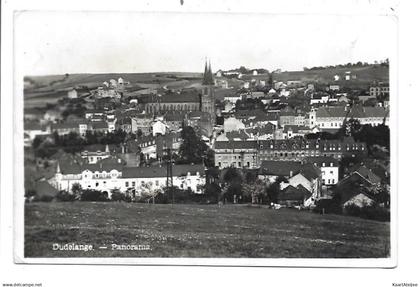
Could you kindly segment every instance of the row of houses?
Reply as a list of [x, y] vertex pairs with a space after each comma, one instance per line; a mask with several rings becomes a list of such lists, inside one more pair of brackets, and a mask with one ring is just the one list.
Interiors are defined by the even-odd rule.
[[260, 167], [263, 161], [301, 161], [307, 158], [326, 157], [331, 157], [338, 160], [345, 156], [353, 157], [357, 155], [365, 155], [367, 152], [366, 144], [361, 142], [355, 142], [353, 138], [346, 138], [342, 140], [310, 140], [299, 138], [280, 140], [239, 140], [215, 141], [215, 164], [220, 168], [234, 167], [243, 168], [256, 168]]
[[317, 109], [312, 109], [309, 115], [309, 127], [311, 128], [318, 127], [322, 131], [334, 132], [341, 128], [345, 121], [349, 119], [357, 119], [361, 125], [369, 124], [368, 125], [376, 126], [382, 124], [389, 125], [389, 109], [381, 107], [371, 107], [355, 106], [351, 108], [344, 106], [331, 106], [329, 107], [321, 107]]

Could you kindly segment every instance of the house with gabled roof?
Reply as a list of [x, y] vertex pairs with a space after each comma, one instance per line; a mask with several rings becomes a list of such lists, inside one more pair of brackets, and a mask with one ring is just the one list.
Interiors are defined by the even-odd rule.
[[362, 125], [370, 125], [375, 126], [383, 124], [388, 125], [389, 123], [389, 110], [388, 108], [378, 107], [368, 107], [357, 105], [358, 106], [353, 106], [348, 116], [350, 118], [357, 119], [360, 123]]
[[333, 157], [329, 156], [321, 156], [317, 157], [313, 157], [307, 158], [304, 161], [310, 163], [319, 168], [320, 168], [322, 175], [322, 184], [325, 185], [333, 185], [338, 183], [339, 179], [339, 164], [338, 160]]
[[[272, 183], [276, 181], [280, 182], [280, 192], [281, 192], [290, 186], [295, 187], [301, 186], [309, 192], [310, 192], [312, 200], [306, 204], [314, 202], [316, 198], [321, 197], [321, 170], [313, 165], [311, 164], [305, 164], [301, 162], [289, 161], [263, 161], [258, 173], [258, 178], [267, 183]], [[308, 196], [305, 200], [309, 198]]]
[[349, 111], [346, 106], [329, 106], [325, 107], [320, 107], [316, 109], [311, 110], [310, 115], [310, 127], [319, 127], [323, 131], [332, 132], [336, 132], [340, 129], [348, 115]]
[[298, 206], [305, 206], [310, 205], [311, 201], [312, 193], [304, 187], [301, 184], [296, 187], [289, 185], [279, 193], [277, 199], [277, 203], [283, 206], [289, 207]]

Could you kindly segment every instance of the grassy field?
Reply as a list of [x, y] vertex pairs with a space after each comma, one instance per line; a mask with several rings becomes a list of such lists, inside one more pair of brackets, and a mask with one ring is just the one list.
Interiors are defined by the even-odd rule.
[[[334, 215], [320, 215], [305, 211], [286, 209], [277, 210], [239, 205], [227, 205], [220, 207], [216, 205], [155, 205], [111, 202], [107, 203], [79, 202], [68, 203], [28, 203], [25, 208], [25, 257], [223, 257], [322, 258], [334, 257], [339, 258], [375, 258], [388, 256], [389, 248], [389, 224], [350, 217]], [[51, 246], [55, 243], [93, 244], [94, 250], [86, 252], [80, 251], [53, 251]], [[111, 244], [134, 244], [149, 245], [152, 249], [139, 251], [127, 251], [111, 250]], [[107, 246], [108, 250], [99, 249], [99, 246]]]

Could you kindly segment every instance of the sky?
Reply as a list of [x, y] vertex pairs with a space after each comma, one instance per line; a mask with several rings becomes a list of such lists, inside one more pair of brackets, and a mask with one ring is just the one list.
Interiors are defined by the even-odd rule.
[[271, 71], [279, 68], [284, 71], [301, 70], [306, 67], [341, 64], [351, 62], [373, 62], [389, 58], [396, 46], [396, 24], [392, 17], [384, 16], [351, 16], [271, 14], [185, 13], [67, 12], [31, 12], [19, 12], [15, 17], [15, 62], [25, 75], [46, 75], [72, 73], [131, 73], [175, 71], [184, 72], [203, 72], [205, 58], [211, 59], [213, 71], [230, 69], [242, 66], [249, 68], [265, 68]]

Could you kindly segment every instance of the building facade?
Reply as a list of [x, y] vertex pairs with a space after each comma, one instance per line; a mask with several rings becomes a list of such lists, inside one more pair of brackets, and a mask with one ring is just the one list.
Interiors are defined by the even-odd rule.
[[[151, 191], [166, 188], [167, 170], [165, 166], [139, 167], [125, 167], [121, 164], [113, 163], [111, 164], [87, 164], [83, 165], [73, 164], [58, 164], [55, 176], [50, 179], [49, 183], [59, 190], [65, 190], [70, 192], [74, 184], [80, 184], [83, 189], [92, 189], [109, 192], [116, 190], [124, 192], [134, 190], [138, 195], [143, 191]], [[203, 165], [175, 165], [172, 167], [173, 181], [173, 186], [177, 187], [184, 190], [190, 190], [196, 193], [202, 193], [201, 187], [205, 185], [205, 170]]]

